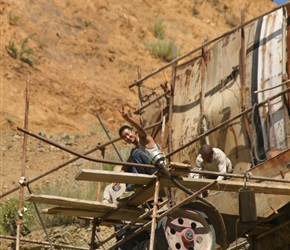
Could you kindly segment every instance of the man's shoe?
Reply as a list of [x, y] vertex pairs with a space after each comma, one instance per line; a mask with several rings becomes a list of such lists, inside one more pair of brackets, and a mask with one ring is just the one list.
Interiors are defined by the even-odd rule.
[[125, 191], [125, 192], [115, 200], [120, 201], [124, 201], [128, 199], [136, 193], [133, 191]]

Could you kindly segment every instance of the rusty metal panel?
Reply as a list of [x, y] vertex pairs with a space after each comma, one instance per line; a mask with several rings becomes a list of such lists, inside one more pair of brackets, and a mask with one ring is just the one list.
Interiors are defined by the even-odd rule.
[[[282, 91], [283, 86], [273, 88], [281, 83], [283, 75], [286, 70], [285, 56], [286, 54], [286, 42], [284, 38], [286, 33], [285, 16], [282, 8], [249, 24], [245, 29], [247, 45], [246, 54], [246, 66], [247, 72], [246, 76], [247, 88], [247, 103], [248, 107], [255, 106], [255, 104], [268, 100], [268, 98]], [[285, 117], [284, 108], [283, 97], [280, 97], [268, 102], [268, 104], [254, 111], [253, 116], [248, 117], [253, 126], [252, 130], [254, 136], [253, 141], [255, 157], [259, 160], [265, 160], [267, 156], [267, 151], [275, 149], [286, 149], [286, 122], [288, 122], [288, 117]]]
[[[173, 149], [176, 149], [190, 141], [194, 138], [199, 134], [200, 108], [200, 97], [202, 81], [203, 75], [202, 77], [203, 58], [197, 58], [197, 59], [186, 64], [182, 65], [177, 68], [174, 93], [174, 98], [173, 117], [172, 121], [173, 133], [173, 138], [172, 145]], [[190, 146], [181, 152], [174, 155], [174, 161], [182, 162], [184, 160], [188, 160], [192, 161], [194, 158], [195, 149], [194, 146]]]
[[[264, 17], [261, 29], [258, 64], [259, 64], [257, 90], [262, 90], [267, 88], [271, 88], [282, 82], [282, 47], [283, 9], [281, 9]], [[270, 100], [268, 105], [259, 110], [261, 122], [263, 126], [263, 134], [266, 150], [272, 148], [281, 149], [285, 148], [285, 129], [283, 105], [283, 100], [281, 96], [271, 101]], [[282, 91], [282, 85], [269, 90], [258, 93], [258, 102], [261, 102]]]
[[[241, 44], [240, 31], [226, 37], [210, 49], [208, 53], [208, 60], [205, 64], [201, 57], [177, 68], [176, 73], [176, 79], [174, 95], [174, 105], [172, 126], [173, 128], [173, 151], [199, 135], [201, 126], [206, 131], [218, 125], [222, 122], [240, 113], [241, 111], [241, 102], [239, 70], [239, 53]], [[235, 165], [238, 163], [237, 170], [247, 169], [249, 165], [249, 152], [244, 129], [239, 119], [228, 126], [213, 133], [201, 143], [208, 143], [225, 151]], [[179, 161], [188, 160], [194, 164], [197, 154], [197, 150], [201, 146], [197, 143], [174, 156], [174, 161]]]
[[[221, 123], [237, 115], [241, 112], [241, 93], [240, 70], [240, 59], [241, 37], [240, 31], [238, 31], [224, 38], [209, 51], [209, 57], [206, 72], [206, 82], [203, 87], [205, 88], [204, 108], [204, 112], [208, 125], [208, 129], [214, 128]], [[231, 160], [235, 167], [235, 171], [241, 172], [249, 168], [249, 156], [248, 143], [245, 128], [242, 123], [242, 118], [240, 118], [211, 134], [209, 137], [209, 142], [210, 144], [223, 150]]]

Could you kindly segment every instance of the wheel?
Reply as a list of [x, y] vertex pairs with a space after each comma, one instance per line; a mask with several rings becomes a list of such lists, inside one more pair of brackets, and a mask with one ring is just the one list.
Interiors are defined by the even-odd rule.
[[156, 231], [156, 242], [155, 244], [158, 250], [213, 250], [215, 246], [215, 233], [213, 227], [204, 213], [184, 207], [175, 212], [159, 221]]

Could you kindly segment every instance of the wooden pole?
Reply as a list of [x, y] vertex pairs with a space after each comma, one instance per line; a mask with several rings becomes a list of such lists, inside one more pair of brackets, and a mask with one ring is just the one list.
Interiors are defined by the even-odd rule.
[[[27, 136], [28, 135], [24, 134], [23, 146], [22, 157], [22, 165], [21, 176], [19, 181], [20, 185], [19, 200], [19, 206], [17, 224], [17, 229], [16, 246], [16, 250], [19, 250], [20, 248], [21, 225], [23, 221], [22, 219], [24, 211], [23, 204], [24, 191], [25, 175], [26, 152], [27, 148]], [[26, 86], [26, 96], [25, 115], [24, 128], [27, 129], [28, 127], [29, 104], [29, 92], [30, 82], [30, 78], [29, 74], [27, 79]]]
[[155, 236], [156, 222], [158, 206], [159, 195], [160, 183], [160, 177], [158, 174], [157, 177], [155, 185], [154, 199], [153, 212], [152, 217], [151, 230], [150, 241], [149, 250], [154, 250]]

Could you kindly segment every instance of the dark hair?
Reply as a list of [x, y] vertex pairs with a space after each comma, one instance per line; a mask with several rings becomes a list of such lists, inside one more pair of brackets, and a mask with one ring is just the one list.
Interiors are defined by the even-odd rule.
[[123, 125], [121, 128], [120, 126], [119, 133], [120, 138], [122, 133], [125, 129], [129, 129], [131, 132], [133, 129], [133, 128], [127, 125]]
[[213, 152], [213, 148], [209, 145], [202, 145], [199, 150], [199, 153], [203, 155], [212, 153]]

